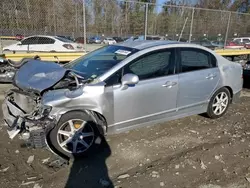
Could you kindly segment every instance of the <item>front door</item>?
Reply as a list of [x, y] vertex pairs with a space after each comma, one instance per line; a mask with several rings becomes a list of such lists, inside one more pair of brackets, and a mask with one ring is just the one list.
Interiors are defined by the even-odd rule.
[[217, 86], [220, 76], [220, 72], [216, 64], [217, 64], [215, 57], [210, 53], [204, 50], [199, 49], [195, 48], [178, 48], [178, 54], [180, 64], [179, 83], [179, 90], [178, 95], [177, 106], [179, 109], [188, 108], [194, 108], [200, 107], [207, 102]]
[[38, 39], [38, 37], [30, 37], [26, 39], [24, 39], [21, 43], [21, 45], [19, 45], [19, 51], [23, 51], [25, 52], [30, 51], [34, 51], [34, 47], [37, 43]]
[[129, 73], [133, 73], [139, 77], [139, 83], [134, 86], [129, 87], [125, 89], [120, 85], [113, 86], [114, 106], [114, 125], [119, 129], [134, 125], [152, 121], [160, 119], [167, 117], [167, 114], [174, 112], [176, 108], [176, 104], [178, 88], [178, 75], [175, 74], [175, 49], [165, 49], [151, 52], [140, 57], [127, 64], [123, 69], [123, 75]]

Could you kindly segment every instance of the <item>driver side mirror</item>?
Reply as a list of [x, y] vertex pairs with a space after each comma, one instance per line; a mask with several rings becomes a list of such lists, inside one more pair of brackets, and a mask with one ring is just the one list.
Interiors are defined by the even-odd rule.
[[121, 81], [122, 85], [127, 87], [133, 85], [137, 84], [139, 81], [139, 77], [137, 75], [129, 73], [130, 74], [126, 74], [122, 77]]
[[18, 42], [17, 45], [22, 45], [22, 42]]

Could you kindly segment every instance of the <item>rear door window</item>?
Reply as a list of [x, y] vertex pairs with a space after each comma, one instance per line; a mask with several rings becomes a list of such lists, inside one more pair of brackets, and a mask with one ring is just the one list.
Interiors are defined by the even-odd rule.
[[180, 72], [184, 73], [187, 72], [195, 71], [205, 69], [212, 68], [217, 66], [217, 62], [215, 57], [210, 53], [204, 50], [193, 48], [181, 48], [180, 51]]
[[39, 37], [38, 40], [38, 44], [54, 44], [55, 42], [55, 40], [47, 37]]

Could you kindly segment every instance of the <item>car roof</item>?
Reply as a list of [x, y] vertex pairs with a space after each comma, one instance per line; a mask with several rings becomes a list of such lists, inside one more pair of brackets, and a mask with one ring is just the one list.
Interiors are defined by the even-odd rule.
[[30, 38], [33, 37], [44, 37], [53, 39], [57, 39], [55, 38], [60, 36], [56, 36], [42, 35], [33, 35], [31, 36], [25, 37], [24, 39]]
[[[140, 50], [156, 46], [164, 45], [177, 44], [187, 44], [185, 43], [176, 41], [158, 40], [142, 40], [140, 41], [128, 41], [116, 44], [118, 46], [122, 46], [126, 47], [133, 48]], [[190, 45], [194, 46], [198, 46], [196, 45], [194, 45], [190, 44]]]

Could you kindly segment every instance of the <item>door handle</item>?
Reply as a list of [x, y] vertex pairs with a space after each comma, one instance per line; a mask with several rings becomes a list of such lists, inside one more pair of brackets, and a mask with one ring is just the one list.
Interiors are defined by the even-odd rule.
[[177, 82], [173, 82], [167, 81], [166, 83], [162, 85], [164, 87], [171, 88], [177, 84]]
[[208, 79], [212, 79], [216, 77], [216, 75], [214, 74], [210, 74], [205, 78]]

